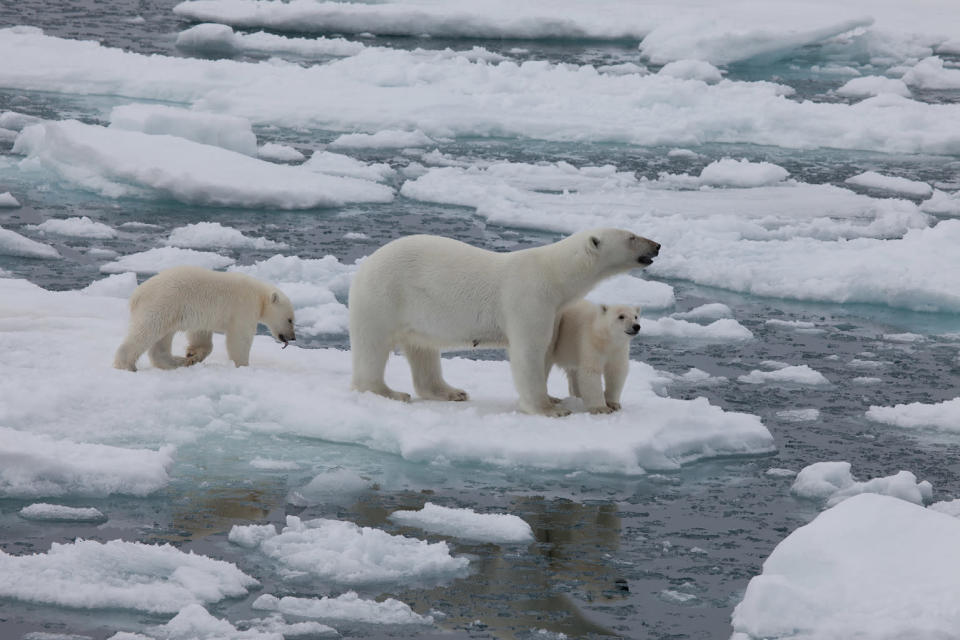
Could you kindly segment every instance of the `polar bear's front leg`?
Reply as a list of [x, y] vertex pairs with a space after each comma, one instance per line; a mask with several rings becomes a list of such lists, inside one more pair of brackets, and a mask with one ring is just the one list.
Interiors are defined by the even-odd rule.
[[230, 327], [226, 333], [226, 346], [229, 358], [234, 362], [237, 367], [249, 365], [249, 355], [256, 328], [255, 324], [250, 328], [235, 324]]
[[600, 371], [585, 368], [581, 368], [576, 371], [577, 384], [585, 406], [590, 413], [609, 413], [614, 410], [609, 408], [605, 401], [602, 386], [602, 380]]
[[403, 346], [404, 353], [410, 365], [415, 391], [421, 397], [427, 399], [457, 401], [465, 401], [470, 398], [464, 390], [455, 388], [447, 384], [442, 376], [440, 352], [435, 349], [408, 343]]
[[203, 361], [212, 351], [213, 345], [211, 331], [192, 331], [187, 333], [188, 344], [185, 355], [186, 357], [185, 366], [191, 366]]
[[508, 333], [508, 352], [515, 385], [519, 395], [519, 402], [521, 410], [526, 413], [546, 415], [552, 417], [562, 417], [571, 413], [568, 409], [552, 402], [547, 392], [545, 364], [551, 340], [550, 329], [531, 325], [524, 330], [516, 329]]

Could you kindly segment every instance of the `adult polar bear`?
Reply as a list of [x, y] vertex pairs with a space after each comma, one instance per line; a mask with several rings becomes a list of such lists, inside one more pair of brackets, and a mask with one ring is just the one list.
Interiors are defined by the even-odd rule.
[[547, 393], [548, 355], [562, 307], [586, 294], [600, 280], [632, 268], [649, 266], [661, 245], [622, 229], [604, 228], [579, 232], [554, 244], [506, 253], [491, 252], [448, 238], [426, 235], [406, 236], [382, 246], [359, 265], [349, 292], [350, 337], [353, 360], [353, 388], [408, 402], [410, 395], [390, 389], [384, 381], [384, 369], [391, 350], [400, 345], [409, 361], [416, 393], [426, 399], [467, 400], [467, 392], [448, 385], [442, 377], [440, 350], [453, 348], [506, 347], [523, 412], [556, 416], [568, 415], [569, 411], [552, 402]]

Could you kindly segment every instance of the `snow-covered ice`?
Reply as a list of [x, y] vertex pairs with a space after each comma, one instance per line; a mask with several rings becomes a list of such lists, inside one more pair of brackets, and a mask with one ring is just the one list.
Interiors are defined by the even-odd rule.
[[329, 146], [333, 148], [350, 148], [361, 149], [419, 147], [433, 145], [437, 143], [421, 131], [417, 130], [412, 131], [396, 130], [383, 130], [370, 134], [362, 133], [344, 134], [333, 140]]
[[257, 148], [257, 156], [262, 159], [277, 162], [283, 162], [296, 163], [303, 162], [306, 158], [304, 154], [292, 147], [276, 143], [269, 142]]
[[671, 307], [675, 304], [675, 293], [673, 287], [665, 283], [624, 274], [612, 277], [602, 281], [586, 295], [586, 299], [598, 304], [619, 304], [638, 305], [645, 309], [665, 309]]
[[117, 231], [108, 225], [93, 220], [86, 216], [49, 219], [33, 228], [46, 233], [80, 238], [101, 239], [111, 239], [117, 236]]
[[[284, 640], [285, 636], [284, 631], [294, 631], [288, 625], [276, 620], [269, 621], [265, 619], [251, 622], [251, 628], [239, 630], [227, 620], [217, 618], [208, 612], [204, 606], [198, 603], [193, 603], [185, 606], [172, 618], [166, 623], [137, 633], [118, 632], [107, 640]], [[320, 627], [307, 627], [310, 633], [318, 633], [322, 635], [335, 635], [335, 630], [322, 626]], [[291, 633], [291, 637], [297, 634]]]
[[752, 579], [732, 616], [734, 632], [732, 640], [856, 638], [950, 638], [960, 626], [960, 613], [955, 605], [960, 596], [956, 575], [960, 572], [959, 521], [947, 515], [897, 499], [878, 495], [859, 495], [836, 505], [785, 538], [764, 562], [762, 574]]
[[68, 544], [53, 543], [48, 552], [13, 556], [0, 551], [0, 596], [19, 600], [77, 608], [131, 609], [154, 613], [176, 613], [189, 604], [216, 602], [225, 598], [242, 596], [259, 583], [230, 563], [181, 551], [170, 545], [153, 545], [115, 540], [102, 543], [90, 540], [78, 540]]
[[788, 422], [807, 422], [819, 420], [820, 414], [819, 409], [813, 408], [808, 408], [806, 409], [789, 409], [781, 410], [776, 412], [777, 417]]
[[850, 98], [864, 98], [889, 93], [906, 97], [911, 95], [910, 90], [902, 79], [879, 76], [865, 76], [852, 79], [836, 90], [838, 95]]
[[287, 596], [281, 598], [268, 594], [261, 595], [252, 605], [255, 610], [276, 611], [284, 614], [308, 618], [381, 624], [405, 624], [428, 625], [433, 623], [431, 616], [422, 616], [413, 611], [408, 605], [393, 598], [388, 598], [380, 602], [362, 598], [355, 592], [349, 591], [336, 597], [306, 598]]
[[928, 428], [951, 432], [960, 432], [960, 397], [931, 404], [917, 402], [905, 404], [899, 404], [891, 407], [871, 406], [866, 413], [866, 417], [874, 421], [909, 429]]
[[179, 49], [209, 54], [262, 53], [275, 55], [292, 54], [307, 58], [355, 55], [365, 48], [364, 44], [340, 38], [291, 38], [265, 32], [245, 33], [235, 31], [227, 25], [211, 23], [202, 23], [186, 29], [177, 35], [176, 44]]
[[428, 502], [418, 511], [405, 510], [395, 511], [389, 516], [390, 520], [403, 525], [420, 528], [428, 532], [470, 540], [494, 543], [520, 543], [533, 541], [533, 532], [529, 524], [517, 516], [509, 514], [480, 513], [468, 508], [450, 508]]
[[404, 582], [423, 579], [447, 579], [464, 576], [469, 563], [468, 558], [452, 556], [446, 542], [431, 543], [417, 539], [393, 535], [378, 529], [358, 526], [350, 522], [327, 519], [302, 520], [295, 516], [287, 516], [286, 524], [278, 534], [274, 526], [252, 525], [255, 536], [244, 525], [234, 525], [228, 539], [247, 548], [254, 548], [277, 563], [279, 572], [287, 578], [307, 577], [312, 580], [328, 581], [342, 585], [359, 585]]
[[378, 182], [382, 182], [394, 176], [397, 172], [385, 163], [366, 163], [346, 155], [327, 151], [317, 151], [303, 164], [303, 168], [329, 175], [351, 177]]
[[830, 384], [829, 380], [821, 373], [807, 365], [782, 366], [772, 371], [753, 370], [748, 374], [739, 376], [737, 380], [744, 383], [755, 384], [773, 383], [778, 384], [813, 385], [825, 385]]
[[769, 162], [751, 162], [747, 160], [737, 160], [729, 158], [724, 158], [708, 165], [701, 171], [700, 178], [701, 184], [720, 187], [747, 188], [774, 185], [786, 179], [789, 174], [785, 169]]
[[903, 76], [903, 80], [906, 84], [919, 89], [934, 90], [960, 90], [960, 68], [950, 67], [945, 66], [943, 59], [936, 56], [931, 56], [919, 62]]
[[216, 222], [198, 222], [173, 229], [165, 242], [169, 246], [191, 249], [225, 248], [234, 249], [254, 249], [261, 250], [286, 248], [287, 244], [260, 237], [253, 237], [243, 234], [240, 230], [222, 225]]
[[249, 120], [235, 116], [204, 112], [157, 104], [128, 104], [115, 107], [110, 114], [110, 127], [150, 134], [176, 136], [204, 144], [220, 147], [247, 155], [257, 155], [257, 141]]
[[21, 206], [20, 202], [8, 191], [6, 192], [0, 193], [0, 208], [17, 208]]
[[873, 171], [867, 171], [849, 178], [845, 182], [849, 184], [906, 196], [928, 198], [932, 195], [933, 189], [929, 184], [900, 177], [883, 175]]
[[[125, 272], [132, 272], [150, 274], [175, 266], [188, 265], [214, 269], [221, 269], [235, 263], [235, 259], [215, 253], [177, 247], [158, 247], [141, 252], [125, 255], [113, 261], [100, 266], [100, 273], [117, 274]], [[220, 234], [216, 234], [220, 240], [224, 237]]]
[[57, 259], [62, 258], [60, 254], [55, 248], [28, 238], [14, 231], [0, 227], [0, 255], [13, 256], [28, 258], [51, 259]]
[[99, 510], [93, 507], [72, 507], [64, 505], [45, 503], [35, 503], [22, 508], [18, 514], [25, 519], [43, 521], [101, 522], [108, 518]]
[[707, 303], [684, 312], [672, 313], [672, 317], [685, 320], [713, 320], [732, 317], [733, 313], [730, 307], [722, 303]]
[[845, 461], [815, 462], [799, 472], [790, 491], [799, 497], [810, 499], [825, 500], [828, 507], [835, 505], [853, 496], [865, 493], [873, 493], [891, 496], [917, 504], [924, 504], [932, 499], [932, 485], [927, 481], [918, 482], [914, 474], [907, 471], [901, 471], [891, 476], [876, 478], [866, 481], [858, 481], [852, 476], [850, 463]]
[[328, 504], [342, 504], [355, 501], [360, 494], [371, 489], [373, 485], [371, 481], [350, 470], [339, 468], [327, 470], [318, 474], [308, 483], [304, 486], [292, 491], [287, 498], [287, 502], [299, 506], [304, 506]]
[[722, 318], [705, 325], [671, 317], [664, 317], [655, 319], [641, 319], [640, 338], [665, 338], [702, 341], [739, 342], [753, 339], [753, 333], [737, 321], [731, 318]]

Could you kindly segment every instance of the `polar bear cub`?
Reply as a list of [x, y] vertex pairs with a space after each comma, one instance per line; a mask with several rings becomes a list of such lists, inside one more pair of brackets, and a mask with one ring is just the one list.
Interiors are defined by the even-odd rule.
[[[287, 296], [274, 286], [241, 273], [226, 273], [193, 266], [178, 266], [159, 272], [136, 288], [130, 298], [130, 321], [127, 337], [115, 353], [114, 368], [136, 371], [137, 359], [147, 350], [153, 365], [161, 370], [196, 364], [204, 360], [212, 351], [212, 333], [225, 333], [228, 355], [237, 367], [249, 364], [249, 353], [258, 323], [266, 325], [275, 339], [285, 343], [295, 340], [293, 307]], [[171, 355], [172, 340], [176, 331], [187, 331], [188, 345], [185, 357]]]
[[384, 382], [384, 369], [392, 349], [401, 346], [410, 365], [415, 392], [425, 399], [467, 401], [467, 392], [449, 385], [442, 377], [440, 351], [446, 349], [506, 347], [521, 411], [558, 417], [571, 412], [551, 402], [546, 385], [548, 352], [555, 335], [559, 311], [591, 290], [600, 281], [615, 274], [650, 265], [659, 252], [660, 244], [623, 229], [602, 228], [578, 232], [553, 244], [504, 253], [485, 250], [449, 238], [427, 235], [404, 236], [383, 246], [360, 263], [349, 291], [349, 314], [354, 390], [371, 392], [397, 400], [409, 401], [409, 394], [393, 390]]
[[550, 354], [550, 363], [564, 369], [567, 376], [570, 396], [582, 398], [586, 408], [592, 413], [610, 413], [621, 408], [620, 397], [629, 368], [630, 339], [638, 334], [640, 327], [638, 320], [641, 311], [639, 307], [620, 305], [596, 305], [584, 300], [580, 300], [562, 311], [555, 341]]

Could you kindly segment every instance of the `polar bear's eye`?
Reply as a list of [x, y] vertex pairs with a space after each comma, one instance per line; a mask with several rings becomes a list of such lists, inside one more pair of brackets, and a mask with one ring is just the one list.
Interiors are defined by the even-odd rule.
[[621, 314], [622, 315], [619, 315], [618, 319], [621, 320], [625, 319], [625, 316]]

